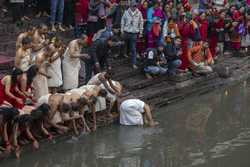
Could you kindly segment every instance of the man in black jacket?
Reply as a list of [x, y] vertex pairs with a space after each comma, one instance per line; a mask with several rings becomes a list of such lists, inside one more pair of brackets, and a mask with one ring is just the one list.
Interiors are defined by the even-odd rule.
[[96, 74], [97, 73], [104, 70], [111, 70], [111, 65], [109, 61], [108, 61], [110, 49], [115, 46], [123, 44], [120, 42], [114, 42], [113, 37], [109, 37], [108, 39], [98, 39], [95, 41], [94, 42], [89, 49], [89, 51], [90, 59], [86, 60], [85, 62], [86, 78], [86, 82], [87, 82], [91, 79], [93, 70]]
[[164, 52], [167, 60], [168, 74], [171, 75], [176, 75], [176, 72], [180, 66], [181, 66], [182, 62], [180, 59], [180, 57], [182, 54], [181, 43], [181, 39], [179, 38], [175, 38], [177, 39], [171, 39], [171, 42], [167, 43]]

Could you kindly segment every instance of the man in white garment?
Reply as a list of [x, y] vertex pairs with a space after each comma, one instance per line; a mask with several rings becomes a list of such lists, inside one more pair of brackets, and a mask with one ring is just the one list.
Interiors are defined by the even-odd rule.
[[43, 49], [42, 50], [37, 56], [35, 60], [35, 65], [39, 68], [38, 73], [34, 79], [33, 84], [34, 92], [34, 96], [37, 101], [41, 96], [47, 95], [49, 92], [48, 85], [48, 81], [47, 81], [50, 77], [47, 72], [47, 67], [49, 66], [48, 59], [54, 52], [50, 47], [47, 47]]
[[144, 125], [144, 124], [148, 125], [152, 127], [157, 125], [157, 122], [154, 121], [152, 115], [151, 110], [149, 105], [142, 101], [138, 99], [132, 98], [130, 99], [126, 98], [124, 99], [120, 99], [118, 105], [120, 112], [120, 124], [123, 125]]
[[48, 68], [48, 74], [51, 78], [48, 79], [48, 84], [50, 91], [50, 93], [54, 94], [58, 92], [59, 87], [62, 86], [63, 82], [62, 77], [61, 60], [61, 58], [65, 50], [62, 44], [62, 40], [61, 42], [58, 38], [54, 38], [53, 42], [49, 45], [56, 51], [54, 53], [49, 59], [50, 66]]
[[64, 90], [68, 90], [73, 89], [78, 87], [79, 83], [79, 71], [81, 67], [80, 60], [80, 58], [90, 59], [89, 58], [88, 54], [81, 54], [81, 51], [83, 47], [87, 45], [87, 43], [88, 37], [84, 35], [81, 38], [77, 39], [74, 40], [69, 43], [68, 47], [65, 52], [63, 62], [62, 64], [63, 68], [63, 88]]

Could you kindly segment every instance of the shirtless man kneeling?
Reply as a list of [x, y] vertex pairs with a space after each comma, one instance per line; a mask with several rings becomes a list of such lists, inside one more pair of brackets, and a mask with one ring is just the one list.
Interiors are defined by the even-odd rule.
[[65, 113], [69, 113], [71, 110], [71, 105], [66, 103], [64, 103], [64, 94], [60, 94], [59, 93], [55, 94], [50, 94], [43, 96], [38, 99], [38, 104], [42, 104], [44, 103], [49, 105], [51, 110], [50, 109], [48, 121], [49, 125], [59, 130], [59, 133], [66, 133], [69, 129], [69, 128], [63, 125], [62, 125], [64, 121], [63, 119], [63, 115], [65, 115]]
[[[93, 85], [86, 85], [76, 89], [73, 89], [67, 92], [72, 98], [73, 103], [74, 102], [78, 102], [80, 107], [79, 109], [82, 120], [84, 124], [84, 131], [86, 127], [88, 132], [89, 129], [84, 116], [87, 109], [88, 111], [88, 108], [91, 112], [93, 116], [93, 131], [97, 130], [96, 129], [96, 104], [97, 98], [98, 96], [106, 98], [107, 94], [107, 92], [99, 86]], [[78, 100], [80, 99], [85, 99], [85, 103], [82, 102], [80, 102], [84, 100]]]

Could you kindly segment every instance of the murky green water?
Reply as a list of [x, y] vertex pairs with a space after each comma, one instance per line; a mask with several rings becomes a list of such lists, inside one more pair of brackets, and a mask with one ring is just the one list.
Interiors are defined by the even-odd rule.
[[155, 115], [156, 119], [160, 122], [160, 126], [156, 128], [128, 127], [124, 127], [116, 125], [100, 129], [96, 133], [83, 136], [78, 139], [74, 139], [60, 143], [49, 145], [43, 145], [39, 151], [25, 153], [20, 160], [10, 159], [0, 163], [0, 167], [187, 167], [191, 166], [204, 167], [250, 167], [250, 161], [250, 84], [245, 83], [225, 89], [218, 90], [209, 94], [186, 99], [182, 102], [165, 108]]

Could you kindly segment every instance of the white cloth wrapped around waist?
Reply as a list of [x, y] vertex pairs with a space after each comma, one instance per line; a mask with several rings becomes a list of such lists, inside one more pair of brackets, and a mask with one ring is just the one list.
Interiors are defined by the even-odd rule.
[[64, 90], [68, 90], [73, 89], [78, 87], [79, 77], [79, 71], [81, 67], [80, 60], [79, 58], [70, 58], [69, 51], [68, 47], [65, 52], [64, 57], [62, 64], [63, 68], [63, 88]]
[[89, 91], [91, 91], [95, 89], [96, 87], [96, 85], [85, 85], [83, 86], [82, 86], [78, 88], [72, 89], [67, 92], [72, 93], [79, 93], [77, 94], [81, 95], [86, 92]]
[[51, 95], [52, 94], [46, 94], [48, 95], [44, 95], [40, 97], [37, 101], [38, 104], [41, 105], [45, 103], [45, 104], [49, 104], [49, 99]]
[[51, 87], [59, 87], [63, 84], [62, 77], [61, 63], [61, 59], [59, 58], [56, 60], [51, 64], [50, 65], [48, 68], [48, 74], [51, 78], [48, 79], [48, 86]]

